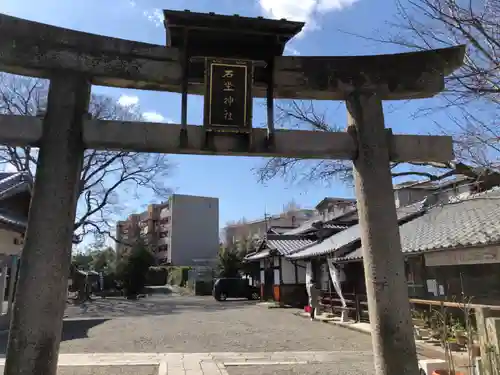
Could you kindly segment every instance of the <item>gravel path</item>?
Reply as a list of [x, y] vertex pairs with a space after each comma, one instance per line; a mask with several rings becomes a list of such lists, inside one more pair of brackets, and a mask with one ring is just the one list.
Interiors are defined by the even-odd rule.
[[216, 302], [210, 297], [191, 297], [161, 296], [135, 301], [105, 299], [94, 301], [86, 311], [73, 309], [67, 313], [71, 318], [96, 318], [101, 315], [103, 319], [66, 321], [60, 352], [84, 353], [84, 352], [246, 352], [301, 350], [326, 350], [330, 351], [343, 350], [371, 350], [371, 342], [368, 336], [342, 328], [310, 321], [294, 315], [287, 309], [269, 309], [257, 306], [253, 302], [239, 301]]
[[[308, 320], [294, 315], [287, 309], [268, 309], [247, 301], [235, 301], [217, 302], [210, 297], [153, 296], [137, 301], [129, 301], [122, 299], [99, 299], [89, 304], [88, 308], [70, 307], [67, 311], [67, 317], [73, 320], [65, 321], [61, 353], [120, 352], [242, 352], [304, 350], [323, 350], [334, 351], [371, 350], [371, 342], [368, 336], [342, 328]], [[5, 350], [6, 337], [1, 337], [0, 342], [0, 350]]]

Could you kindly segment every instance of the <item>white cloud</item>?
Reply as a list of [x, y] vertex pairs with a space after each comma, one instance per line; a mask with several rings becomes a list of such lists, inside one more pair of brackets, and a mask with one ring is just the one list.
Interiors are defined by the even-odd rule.
[[143, 15], [157, 27], [162, 27], [164, 23], [164, 18], [163, 11], [157, 8], [152, 10], [147, 10], [143, 12]]
[[296, 49], [292, 47], [288, 46], [285, 46], [285, 53], [290, 54], [288, 55], [296, 56], [300, 55], [300, 52]]
[[174, 122], [170, 119], [166, 118], [161, 114], [157, 112], [153, 111], [148, 111], [150, 112], [144, 112], [142, 115], [144, 121], [150, 122], [163, 123], [161, 122], [168, 123], [172, 123]]
[[118, 104], [124, 107], [128, 107], [130, 106], [137, 105], [139, 101], [139, 99], [137, 96], [121, 95], [118, 100]]
[[302, 31], [312, 30], [317, 28], [317, 22], [316, 18], [320, 14], [341, 10], [354, 4], [357, 0], [259, 0], [259, 4], [266, 16], [278, 19], [285, 18], [292, 21], [299, 21], [306, 22], [306, 25]]

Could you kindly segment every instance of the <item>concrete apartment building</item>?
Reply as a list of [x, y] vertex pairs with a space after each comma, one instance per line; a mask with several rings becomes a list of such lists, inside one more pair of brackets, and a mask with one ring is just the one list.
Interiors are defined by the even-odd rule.
[[198, 261], [216, 258], [219, 247], [219, 203], [218, 198], [187, 195], [173, 194], [168, 201], [157, 204], [149, 205], [147, 211], [140, 214], [131, 214], [127, 220], [118, 222], [116, 230], [117, 238], [116, 250], [119, 255], [132, 243], [140, 239], [147, 245], [154, 254], [159, 264], [186, 265], [195, 265]]

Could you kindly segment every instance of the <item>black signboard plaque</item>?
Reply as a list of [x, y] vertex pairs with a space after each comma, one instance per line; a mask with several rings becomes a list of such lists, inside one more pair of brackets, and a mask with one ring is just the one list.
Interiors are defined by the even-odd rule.
[[204, 125], [207, 129], [225, 132], [247, 132], [251, 130], [252, 107], [252, 94], [251, 94], [253, 71], [253, 63], [250, 61], [244, 61], [229, 59], [210, 59], [206, 58], [206, 84], [204, 118]]

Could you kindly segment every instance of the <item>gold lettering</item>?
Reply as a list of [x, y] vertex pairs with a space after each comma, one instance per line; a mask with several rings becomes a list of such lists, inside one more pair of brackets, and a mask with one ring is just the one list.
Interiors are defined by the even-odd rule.
[[224, 104], [230, 106], [234, 103], [235, 100], [234, 97], [230, 96], [224, 98]]
[[224, 119], [230, 121], [234, 120], [233, 119], [232, 114], [233, 113], [227, 110], [224, 110]]
[[232, 83], [233, 82], [227, 81], [225, 81], [224, 84], [224, 90], [222, 91], [234, 91], [234, 87]]
[[234, 71], [232, 70], [225, 70], [223, 75], [222, 78], [233, 78], [234, 74]]

